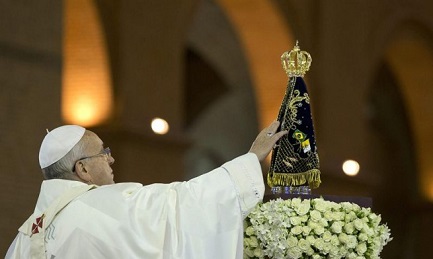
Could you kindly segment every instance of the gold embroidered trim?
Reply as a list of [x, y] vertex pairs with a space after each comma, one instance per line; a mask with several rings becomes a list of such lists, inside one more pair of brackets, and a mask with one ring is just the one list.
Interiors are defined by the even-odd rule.
[[321, 182], [320, 177], [320, 170], [316, 169], [311, 169], [306, 172], [302, 173], [296, 173], [292, 174], [288, 173], [268, 173], [267, 182], [270, 187], [279, 186], [296, 186], [303, 185], [308, 182], [309, 187], [313, 189], [318, 188]]

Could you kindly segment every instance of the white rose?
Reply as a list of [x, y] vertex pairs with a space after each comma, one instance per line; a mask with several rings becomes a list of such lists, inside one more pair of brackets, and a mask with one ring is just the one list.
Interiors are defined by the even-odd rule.
[[308, 236], [311, 231], [311, 228], [308, 226], [302, 226], [302, 232], [304, 236]]
[[310, 219], [315, 222], [318, 222], [322, 217], [320, 212], [316, 210], [312, 210], [311, 212], [310, 210]]
[[314, 245], [316, 239], [314, 238], [316, 237], [311, 236], [307, 236], [306, 239], [311, 245]]
[[243, 242], [244, 243], [244, 247], [249, 247], [249, 242], [250, 238], [244, 237]]
[[323, 227], [319, 225], [320, 226], [318, 226], [314, 229], [314, 233], [318, 235], [322, 235], [323, 234], [325, 230], [324, 231], [324, 227]]
[[330, 242], [332, 237], [332, 235], [329, 231], [325, 231], [322, 236], [322, 239], [326, 242]]
[[334, 233], [338, 234], [342, 232], [343, 223], [340, 221], [335, 221], [331, 226], [330, 230]]
[[314, 203], [313, 207], [317, 210], [321, 212], [325, 212], [327, 207], [326, 202], [322, 199], [314, 199]]
[[253, 253], [254, 256], [259, 258], [263, 258], [264, 257], [264, 253], [263, 252], [260, 248], [256, 248]]
[[302, 223], [303, 222], [304, 223], [308, 221], [309, 217], [308, 214], [306, 214], [300, 217]]
[[361, 208], [361, 214], [365, 216], [369, 215], [371, 213], [371, 209], [369, 208]]
[[354, 227], [353, 223], [346, 223], [343, 228], [344, 228], [344, 230], [347, 234], [351, 234], [353, 233], [355, 228]]
[[374, 235], [374, 231], [373, 229], [369, 227], [365, 224], [361, 231], [361, 232], [366, 234], [370, 237]]
[[301, 204], [301, 199], [299, 198], [294, 198], [292, 199], [291, 200], [291, 207], [295, 208], [294, 209], [298, 208]]
[[329, 253], [331, 249], [332, 245], [329, 243], [325, 242], [324, 245], [323, 250], [325, 253]]
[[356, 219], [357, 218], [356, 214], [352, 211], [351, 211], [345, 215], [345, 222], [350, 222]]
[[338, 237], [338, 236], [333, 235], [331, 238], [330, 242], [334, 247], [335, 245], [335, 247], [340, 245], [340, 241]]
[[354, 249], [357, 245], [358, 244], [356, 236], [350, 235], [348, 235], [347, 238], [346, 247], [351, 248], [349, 249]]
[[320, 225], [324, 227], [328, 227], [329, 225], [328, 221], [324, 218], [322, 218], [319, 222]]
[[354, 203], [345, 202], [341, 203], [340, 204], [346, 212], [349, 211], [358, 211], [362, 208], [360, 206]]
[[369, 215], [369, 218], [372, 220], [373, 224], [378, 225], [379, 225], [381, 221], [381, 216], [379, 215], [377, 215], [373, 213]]
[[340, 252], [338, 247], [334, 246], [333, 247], [330, 243], [329, 245], [329, 252], [330, 258], [341, 258], [341, 256], [339, 256], [339, 254]]
[[257, 238], [254, 236], [253, 235], [250, 239], [249, 243], [250, 247], [251, 247], [255, 248], [259, 246]]
[[364, 226], [364, 222], [360, 219], [357, 219], [353, 221], [354, 227], [358, 230], [362, 230]]
[[333, 204], [332, 208], [335, 210], [339, 211], [342, 210], [342, 207], [340, 203], [333, 202], [332, 204]]
[[333, 220], [344, 220], [345, 214], [346, 213], [340, 212], [334, 212], [332, 216], [333, 216]]
[[301, 222], [301, 221], [300, 217], [292, 217], [291, 219], [290, 217], [290, 221], [292, 225], [296, 226], [300, 224]]
[[318, 227], [319, 226], [321, 226], [317, 223], [312, 221], [309, 221], [307, 225], [312, 229], [314, 229]]
[[298, 239], [297, 238], [293, 236], [289, 236], [287, 239], [287, 245], [289, 248], [296, 247], [298, 243]]
[[311, 256], [315, 253], [314, 249], [310, 246], [305, 253], [309, 256]]
[[358, 244], [355, 249], [358, 255], [363, 255], [367, 250], [367, 246], [365, 242], [362, 242]]
[[244, 254], [245, 254], [249, 257], [254, 257], [254, 251], [250, 249], [244, 249]]
[[371, 221], [375, 221], [378, 217], [375, 213], [370, 213], [368, 216], [368, 217]]
[[367, 241], [368, 239], [368, 238], [367, 234], [363, 233], [359, 233], [358, 238], [360, 241]]
[[347, 243], [348, 235], [344, 233], [340, 233], [338, 236], [339, 240], [341, 243], [345, 244]]
[[315, 246], [318, 250], [323, 251], [325, 243], [324, 242], [322, 239], [316, 239], [315, 243], [314, 244], [314, 248]]
[[302, 201], [300, 205], [296, 208], [295, 207], [295, 211], [299, 214], [297, 215], [302, 215], [300, 216], [307, 214], [310, 209], [310, 202], [309, 200], [306, 200]]
[[255, 235], [254, 234], [255, 232], [253, 227], [251, 226], [250, 226], [245, 229], [245, 233], [249, 236]]
[[302, 233], [302, 231], [303, 231], [301, 226], [296, 226], [291, 229], [291, 233], [294, 235], [298, 235]]
[[287, 252], [287, 256], [288, 254], [289, 258], [293, 259], [297, 259], [302, 257], [302, 252], [299, 247], [292, 247], [294, 248], [290, 248]]
[[329, 211], [325, 211], [323, 215], [325, 219], [327, 219], [329, 221], [333, 220], [333, 212]]
[[375, 239], [374, 238], [372, 245], [372, 246], [376, 248], [375, 250], [380, 250], [381, 248], [381, 242], [379, 240]]
[[302, 251], [306, 252], [310, 247], [310, 243], [305, 239], [300, 239], [298, 243], [298, 246], [301, 250]]

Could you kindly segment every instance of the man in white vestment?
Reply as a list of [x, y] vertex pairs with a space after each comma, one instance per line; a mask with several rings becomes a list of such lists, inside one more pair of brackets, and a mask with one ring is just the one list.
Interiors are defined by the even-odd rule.
[[62, 126], [51, 131], [44, 137], [39, 154], [39, 160], [44, 178], [34, 212], [26, 222], [19, 228], [19, 232], [6, 254], [6, 258], [75, 258], [138, 258], [161, 259], [177, 258], [192, 259], [220, 259], [243, 258], [243, 220], [263, 197], [265, 188], [260, 164], [267, 156], [279, 138], [288, 131], [277, 132], [280, 122], [273, 122], [270, 126], [263, 130], [257, 137], [248, 153], [233, 160], [210, 172], [186, 182], [176, 182], [169, 184], [155, 184], [144, 186], [138, 183], [114, 183], [112, 165], [115, 161], [109, 148], [104, 147], [102, 140], [94, 133], [76, 125]]

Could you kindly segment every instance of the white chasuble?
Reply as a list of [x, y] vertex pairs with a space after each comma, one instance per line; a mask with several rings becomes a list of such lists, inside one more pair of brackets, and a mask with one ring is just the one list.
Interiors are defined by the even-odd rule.
[[[169, 184], [155, 184], [144, 186], [138, 183], [121, 183], [103, 186], [86, 191], [70, 201], [52, 217], [52, 221], [47, 224], [42, 220], [50, 217], [50, 206], [70, 189], [86, 185], [82, 182], [63, 180], [48, 180], [43, 182], [35, 210], [32, 216], [20, 229], [19, 233], [7, 252], [6, 258], [117, 258], [138, 258], [161, 259], [179, 258], [190, 259], [228, 259], [243, 258], [243, 220], [252, 208], [263, 198], [264, 186], [261, 168], [256, 156], [250, 153], [237, 158], [210, 172], [186, 182], [177, 182]], [[30, 251], [39, 249], [30, 244], [38, 233], [43, 233], [42, 251]]]

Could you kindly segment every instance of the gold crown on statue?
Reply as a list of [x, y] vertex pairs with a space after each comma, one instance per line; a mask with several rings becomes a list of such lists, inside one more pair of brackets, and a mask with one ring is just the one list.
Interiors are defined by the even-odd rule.
[[311, 56], [308, 52], [304, 51], [301, 51], [298, 45], [298, 41], [296, 41], [296, 44], [293, 49], [289, 52], [285, 51], [281, 57], [282, 66], [286, 72], [286, 74], [290, 77], [303, 77], [308, 70], [309, 70], [312, 60]]

